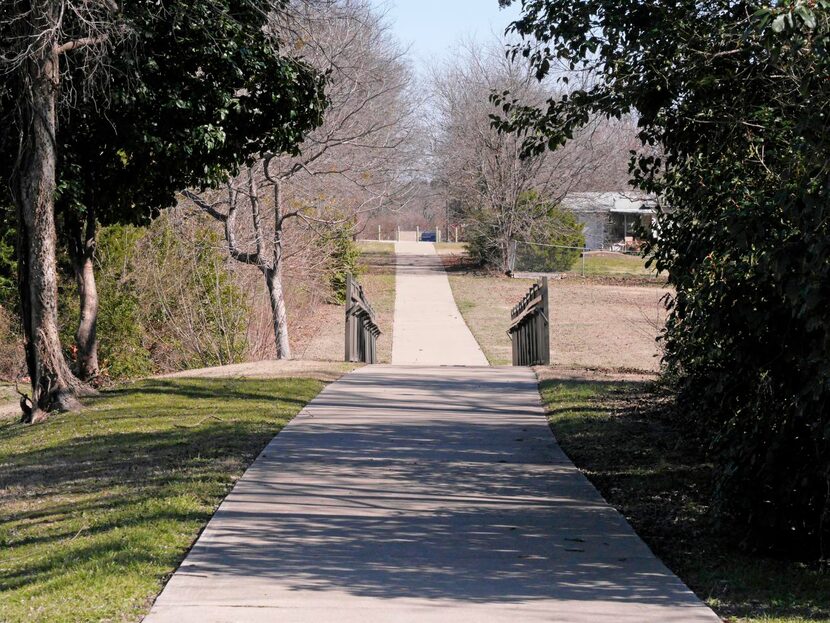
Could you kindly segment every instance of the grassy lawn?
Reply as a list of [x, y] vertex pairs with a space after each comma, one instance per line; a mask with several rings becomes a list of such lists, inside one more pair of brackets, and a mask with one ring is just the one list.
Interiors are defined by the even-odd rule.
[[234, 483], [267, 443], [324, 385], [313, 379], [230, 380], [226, 379], [147, 380], [128, 387], [105, 392], [90, 401], [81, 415], [57, 415], [42, 425], [25, 427], [10, 420], [0, 420], [0, 622], [138, 621]]
[[[377, 344], [378, 361], [382, 363], [389, 363], [391, 360], [394, 311], [396, 287], [395, 277], [393, 273], [369, 273], [361, 276], [361, 282], [377, 317], [377, 322], [382, 332]], [[342, 343], [341, 330], [337, 335]], [[341, 342], [338, 346], [342, 349], [343, 346]]]
[[511, 343], [506, 331], [510, 321], [510, 311], [523, 296], [534, 281], [530, 280], [475, 275], [449, 274], [449, 280], [456, 304], [464, 319], [491, 365], [510, 365], [512, 356]]
[[17, 402], [18, 395], [15, 389], [14, 385], [7, 383], [0, 382], [0, 403], [7, 402]]
[[[659, 365], [659, 348], [656, 338], [664, 322], [665, 313], [661, 300], [666, 291], [652, 285], [595, 283], [590, 280], [575, 279], [550, 280], [551, 360], [554, 365], [582, 368], [600, 368], [621, 371], [655, 372]], [[456, 303], [464, 319], [491, 365], [508, 365], [511, 359], [511, 342], [506, 332], [510, 322], [510, 310], [519, 302], [534, 281], [527, 279], [513, 279], [496, 275], [451, 273], [449, 279]]]
[[750, 555], [737, 550], [734, 544], [737, 540], [715, 531], [707, 513], [707, 502], [711, 489], [711, 466], [705, 462], [642, 384], [635, 383], [549, 380], [541, 381], [540, 387], [553, 431], [565, 451], [586, 474], [607, 500], [624, 514], [653, 551], [723, 618], [733, 623], [809, 623], [830, 621], [830, 573], [807, 565]]
[[[393, 318], [394, 314], [396, 257], [393, 244], [368, 241], [362, 241], [357, 243], [361, 249], [360, 263], [361, 269], [358, 278], [377, 316], [377, 321], [382, 333], [377, 344], [379, 363], [388, 363], [391, 359]], [[324, 304], [318, 308], [314, 323], [316, 330], [305, 345], [297, 350], [297, 355], [304, 359], [327, 361], [341, 361], [344, 356], [344, 309], [342, 305]]]
[[[395, 247], [393, 243], [370, 243], [361, 243], [362, 252], [361, 256], [362, 272], [359, 279], [370, 302], [377, 315], [377, 322], [382, 332], [377, 345], [379, 362], [384, 363], [391, 362], [393, 321], [396, 287], [396, 281], [395, 277], [396, 267]], [[338, 318], [337, 351], [338, 355], [342, 355], [343, 344], [342, 329], [342, 318]]]
[[[623, 276], [627, 275], [656, 277], [655, 271], [646, 268], [643, 258], [635, 255], [627, 255], [619, 253], [588, 253], [585, 258], [585, 276]], [[581, 259], [574, 264], [572, 271], [581, 273], [582, 267]]]

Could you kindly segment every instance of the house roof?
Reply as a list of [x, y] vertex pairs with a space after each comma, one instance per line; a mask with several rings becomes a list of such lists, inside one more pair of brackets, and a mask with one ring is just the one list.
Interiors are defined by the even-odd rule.
[[581, 212], [585, 213], [596, 212], [648, 214], [655, 212], [656, 198], [634, 192], [575, 192], [566, 194], [561, 203], [562, 207], [577, 213]]

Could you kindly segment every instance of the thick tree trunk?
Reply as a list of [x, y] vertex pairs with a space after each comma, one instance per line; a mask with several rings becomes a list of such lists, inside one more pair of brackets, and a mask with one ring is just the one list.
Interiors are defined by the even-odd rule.
[[72, 240], [70, 244], [73, 268], [77, 284], [79, 300], [79, 321], [76, 333], [77, 357], [77, 374], [82, 381], [93, 381], [99, 374], [97, 328], [97, 320], [99, 303], [94, 268], [94, 256], [96, 241], [96, 224], [94, 210], [89, 206], [85, 219], [85, 224], [73, 223]]
[[58, 57], [54, 50], [47, 50], [39, 61], [31, 64], [29, 75], [29, 98], [25, 121], [22, 157], [15, 175], [15, 198], [19, 219], [19, 285], [27, 364], [32, 386], [32, 406], [24, 404], [24, 421], [35, 422], [45, 418], [47, 412], [54, 410], [74, 410], [80, 406], [75, 397], [83, 387], [72, 374], [62, 352], [58, 328], [57, 297], [56, 234], [54, 207], [56, 184], [56, 153], [55, 148], [56, 102], [59, 76]]
[[276, 359], [291, 359], [291, 353], [287, 321], [287, 315], [283, 290], [280, 267], [275, 270], [268, 268], [264, 269], [269, 295], [272, 313], [276, 348]]

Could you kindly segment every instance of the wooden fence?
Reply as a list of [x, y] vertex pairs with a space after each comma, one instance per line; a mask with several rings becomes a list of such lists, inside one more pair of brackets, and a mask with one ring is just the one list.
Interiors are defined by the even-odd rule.
[[543, 277], [533, 285], [517, 306], [514, 307], [511, 313], [512, 322], [508, 330], [512, 343], [512, 361], [514, 366], [550, 365], [550, 337], [549, 286], [547, 277]]
[[375, 314], [365, 295], [362, 287], [351, 275], [347, 275], [346, 286], [345, 325], [345, 362], [362, 362], [372, 364], [377, 363], [377, 354], [376, 341], [381, 332], [376, 322]]

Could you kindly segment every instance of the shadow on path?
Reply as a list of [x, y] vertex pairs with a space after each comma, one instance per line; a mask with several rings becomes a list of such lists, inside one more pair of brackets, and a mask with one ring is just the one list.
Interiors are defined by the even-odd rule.
[[[657, 560], [616, 511], [611, 509], [556, 445], [542, 412], [533, 374], [524, 369], [380, 367], [360, 369], [329, 387], [271, 443], [224, 503], [156, 605], [157, 622], [170, 620], [193, 606], [291, 608], [292, 621], [312, 621], [320, 606], [371, 613], [388, 603], [377, 621], [399, 621], [404, 607], [437, 608], [435, 620], [550, 621], [718, 621], [685, 586]], [[451, 606], [470, 619], [443, 618], [438, 613]]]

